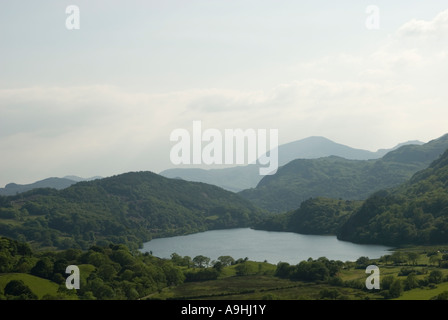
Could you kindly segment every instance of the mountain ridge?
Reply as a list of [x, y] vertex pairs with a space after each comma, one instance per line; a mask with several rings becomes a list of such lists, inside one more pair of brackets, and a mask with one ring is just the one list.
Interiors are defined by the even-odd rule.
[[[306, 138], [281, 145], [278, 148], [278, 158], [280, 167], [296, 159], [314, 159], [333, 155], [348, 159], [364, 160], [380, 158], [388, 152], [410, 143], [421, 144], [424, 143], [416, 140], [401, 143], [390, 149], [380, 149], [375, 152], [366, 150], [353, 148], [342, 144], [337, 143], [327, 138], [320, 136], [311, 136]], [[185, 180], [202, 182], [216, 185], [230, 191], [237, 192], [255, 187], [264, 177], [259, 175], [258, 169], [258, 165], [250, 164], [251, 165], [219, 169], [185, 168], [174, 168], [161, 171], [160, 174], [169, 178], [180, 178]]]
[[279, 168], [276, 174], [264, 177], [255, 188], [243, 190], [238, 193], [263, 209], [277, 213], [297, 209], [304, 200], [313, 197], [340, 198], [346, 200], [364, 200], [371, 194], [378, 190], [399, 185], [412, 177], [416, 172], [425, 168], [435, 159], [448, 148], [448, 134], [421, 145], [404, 145], [395, 150], [388, 152], [383, 158], [368, 160], [350, 160], [335, 156], [326, 157], [315, 159], [296, 159]]
[[0, 188], [0, 195], [7, 196], [19, 194], [28, 191], [38, 188], [53, 188], [59, 190], [66, 188], [78, 182], [85, 181], [89, 181], [97, 179], [101, 179], [101, 177], [97, 176], [89, 178], [83, 178], [76, 176], [66, 176], [62, 178], [56, 177], [51, 177], [36, 181], [32, 183], [27, 184], [23, 184], [11, 183], [6, 184], [4, 188]]

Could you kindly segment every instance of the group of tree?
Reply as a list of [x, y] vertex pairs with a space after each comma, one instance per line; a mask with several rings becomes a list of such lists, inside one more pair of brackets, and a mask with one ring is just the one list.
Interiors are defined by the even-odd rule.
[[331, 278], [336, 276], [344, 264], [343, 262], [339, 261], [329, 260], [325, 257], [321, 257], [316, 260], [310, 258], [307, 260], [302, 261], [296, 265], [291, 265], [285, 262], [280, 262], [277, 266], [275, 273], [275, 275], [281, 278], [285, 278], [293, 280], [310, 281], [327, 281]]
[[300, 207], [296, 210], [283, 214], [278, 214], [265, 219], [253, 227], [259, 229], [273, 231], [278, 231], [295, 232], [303, 234], [335, 235], [346, 221], [348, 220], [351, 214], [361, 206], [362, 201], [339, 200], [327, 198], [318, 197], [316, 198], [311, 198], [301, 203]]
[[448, 150], [426, 169], [418, 172], [407, 182], [395, 188], [377, 191], [363, 201], [338, 200], [319, 197], [309, 199], [303, 202], [297, 210], [266, 218], [255, 226], [259, 229], [296, 232], [310, 234], [335, 234], [339, 239], [359, 243], [369, 243], [389, 245], [418, 244], [426, 245], [448, 243]]
[[60, 249], [77, 248], [84, 250], [95, 244], [105, 246], [111, 243], [125, 244], [131, 248], [138, 248], [144, 242], [156, 237], [192, 233], [212, 229], [247, 227], [258, 221], [264, 213], [255, 207], [248, 201], [233, 193], [212, 185], [175, 179], [169, 179], [150, 172], [131, 172], [111, 177], [85, 182], [80, 182], [63, 190], [47, 189], [37, 189], [14, 196], [0, 197], [0, 235], [25, 242], [32, 242], [35, 246]]
[[175, 265], [188, 268], [184, 269], [185, 279], [186, 282], [198, 281], [215, 280], [219, 277], [224, 267], [235, 265], [236, 275], [247, 275], [251, 272], [250, 268], [246, 263], [249, 258], [240, 258], [236, 260], [230, 256], [221, 256], [216, 260], [212, 260], [208, 257], [201, 255], [196, 256], [193, 258], [186, 256], [183, 257], [174, 252], [171, 256], [171, 260]]
[[[33, 252], [26, 244], [2, 237], [0, 243], [1, 273], [27, 273], [59, 284], [58, 295], [43, 297], [47, 299], [66, 299], [70, 298], [87, 299], [137, 299], [148, 295], [168, 286], [181, 284], [186, 279], [183, 271], [170, 260], [156, 258], [149, 254], [131, 250], [122, 244], [115, 245], [111, 244], [105, 247], [93, 246], [87, 250], [71, 249], [60, 251], [53, 251]], [[12, 280], [6, 285], [0, 298], [13, 299], [33, 299], [37, 297], [19, 280]], [[65, 284], [67, 276], [66, 269], [70, 265], [77, 265], [80, 269], [80, 288], [76, 290], [68, 290]]]
[[379, 191], [367, 199], [359, 209], [353, 213], [347, 221], [340, 229], [338, 235], [338, 239], [362, 243], [374, 243], [391, 245], [410, 244], [442, 244], [448, 242], [448, 150], [442, 156], [431, 164], [428, 168], [417, 173], [406, 183], [394, 189]]

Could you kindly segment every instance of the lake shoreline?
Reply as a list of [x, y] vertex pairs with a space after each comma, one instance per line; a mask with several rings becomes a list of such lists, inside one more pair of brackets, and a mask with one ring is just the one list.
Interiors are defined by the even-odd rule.
[[209, 230], [191, 234], [160, 238], [156, 238], [144, 243], [141, 252], [152, 252], [154, 256], [169, 259], [173, 252], [182, 256], [192, 256], [202, 255], [216, 259], [221, 255], [229, 255], [235, 258], [248, 258], [254, 261], [267, 261], [271, 263], [286, 262], [295, 263], [312, 258], [326, 257], [334, 260], [353, 261], [362, 256], [367, 256], [371, 258], [378, 258], [385, 254], [390, 254], [395, 248], [381, 245], [363, 244], [357, 244], [337, 239], [335, 235], [306, 235], [292, 232], [259, 230], [248, 228], [236, 228]]

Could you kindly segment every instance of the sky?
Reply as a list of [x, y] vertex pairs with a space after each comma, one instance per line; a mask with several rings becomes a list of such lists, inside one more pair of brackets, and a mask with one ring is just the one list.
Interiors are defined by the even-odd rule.
[[[262, 0], [172, 0], [157, 1], [71, 0], [18, 0], [0, 2], [0, 188], [9, 182], [30, 183], [44, 178], [74, 175], [83, 177], [108, 176], [131, 171], [159, 171], [175, 167], [170, 160], [170, 133], [177, 128], [192, 129], [193, 121], [201, 121], [203, 129], [278, 129], [279, 144], [314, 136], [321, 136], [352, 147], [374, 151], [411, 140], [429, 141], [448, 133], [448, 3], [444, 0], [371, 1], [349, 0], [334, 1]], [[67, 20], [73, 24], [73, 12], [65, 12], [70, 4], [79, 8], [79, 29], [67, 29]], [[368, 28], [365, 23], [377, 18], [379, 28]], [[379, 10], [375, 16], [367, 9], [370, 5]]]

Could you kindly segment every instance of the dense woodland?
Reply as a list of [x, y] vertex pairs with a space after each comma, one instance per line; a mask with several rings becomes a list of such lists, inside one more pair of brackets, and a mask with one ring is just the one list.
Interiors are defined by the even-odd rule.
[[283, 214], [268, 218], [260, 223], [255, 227], [260, 229], [280, 231], [290, 231], [313, 234], [336, 234], [339, 239], [360, 243], [366, 243], [392, 245], [417, 244], [439, 244], [448, 243], [448, 150], [441, 157], [433, 162], [428, 168], [417, 173], [407, 182], [395, 188], [377, 191], [365, 201], [352, 201], [321, 198], [310, 199], [302, 203], [299, 209]]
[[355, 212], [343, 226], [338, 235], [339, 239], [364, 243], [401, 244], [439, 244], [448, 242], [448, 149], [440, 158], [435, 161], [426, 169], [415, 174], [409, 182], [395, 189], [379, 191], [367, 199], [359, 210]]
[[298, 209], [284, 214], [278, 214], [265, 219], [254, 227], [256, 229], [275, 231], [282, 231], [295, 232], [303, 234], [330, 235], [336, 235], [344, 223], [349, 219], [350, 215], [362, 205], [362, 201], [339, 200], [319, 197], [317, 198], [311, 198], [303, 202]]
[[31, 243], [35, 246], [62, 249], [75, 248], [86, 249], [94, 244], [105, 245], [109, 243], [121, 243], [137, 249], [142, 243], [154, 237], [177, 235], [221, 228], [246, 227], [259, 220], [264, 213], [246, 200], [233, 193], [211, 185], [166, 178], [150, 172], [133, 172], [99, 180], [78, 183], [64, 190], [38, 189], [10, 197], [0, 197], [0, 235]]

